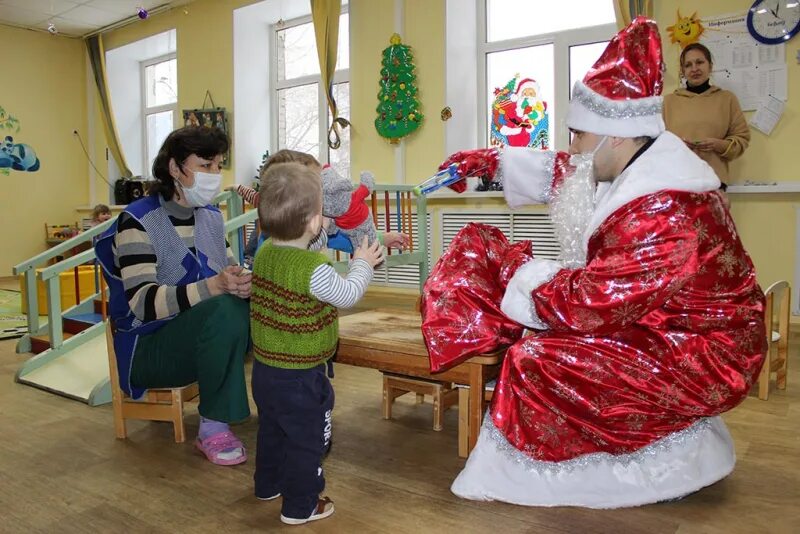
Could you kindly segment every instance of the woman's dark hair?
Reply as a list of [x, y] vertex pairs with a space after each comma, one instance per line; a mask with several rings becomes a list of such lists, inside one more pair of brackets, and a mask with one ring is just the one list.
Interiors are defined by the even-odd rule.
[[680, 66], [680, 72], [682, 73], [686, 54], [692, 50], [698, 50], [704, 55], [710, 66], [713, 66], [713, 62], [710, 50], [704, 45], [698, 42], [687, 45], [682, 51], [679, 58]]
[[171, 200], [175, 192], [175, 182], [169, 171], [169, 163], [172, 158], [181, 167], [188, 157], [193, 154], [205, 159], [212, 159], [219, 155], [227, 152], [229, 147], [229, 138], [220, 128], [203, 126], [188, 126], [175, 130], [169, 134], [162, 145], [153, 163], [152, 174], [156, 181], [148, 190], [150, 195], [160, 194], [166, 200]]

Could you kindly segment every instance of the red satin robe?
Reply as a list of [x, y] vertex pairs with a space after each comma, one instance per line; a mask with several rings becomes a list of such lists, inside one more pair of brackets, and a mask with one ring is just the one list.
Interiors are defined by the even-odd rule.
[[[516, 341], [505, 357], [491, 409], [494, 424], [513, 446], [537, 460], [559, 461], [594, 452], [630, 453], [708, 416], [720, 414], [739, 404], [746, 396], [764, 360], [766, 345], [763, 321], [764, 297], [756, 282], [753, 266], [717, 193], [662, 191], [632, 200], [605, 219], [589, 239], [586, 268], [564, 269], [532, 291], [531, 298], [538, 318], [549, 327]], [[502, 295], [512, 270], [520, 264], [520, 244], [514, 245], [510, 258], [486, 239], [497, 235], [478, 224], [464, 227], [443, 259], [452, 262], [466, 250], [471, 258], [491, 247], [494, 260], [483, 271], [473, 259], [467, 268], [446, 271], [437, 264], [425, 292], [423, 329], [431, 355], [432, 369], [447, 367], [476, 353], [463, 343], [464, 333], [454, 334], [458, 316], [470, 327], [469, 338], [473, 347], [501, 346], [515, 340], [514, 322], [481, 305], [467, 279], [480, 281], [479, 295]], [[454, 291], [461, 306], [453, 306]], [[447, 302], [449, 310], [436, 305]], [[440, 298], [448, 290], [450, 298]]]

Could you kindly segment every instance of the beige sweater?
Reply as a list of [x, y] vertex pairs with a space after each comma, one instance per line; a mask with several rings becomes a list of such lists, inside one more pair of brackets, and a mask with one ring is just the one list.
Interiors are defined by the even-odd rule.
[[725, 139], [728, 143], [727, 149], [722, 154], [712, 151], [695, 151], [697, 155], [708, 162], [722, 182], [729, 180], [728, 162], [740, 156], [748, 146], [750, 138], [750, 131], [735, 94], [712, 85], [705, 93], [696, 94], [684, 89], [677, 89], [674, 93], [664, 96], [663, 116], [667, 129], [683, 139], [694, 141], [709, 138]]

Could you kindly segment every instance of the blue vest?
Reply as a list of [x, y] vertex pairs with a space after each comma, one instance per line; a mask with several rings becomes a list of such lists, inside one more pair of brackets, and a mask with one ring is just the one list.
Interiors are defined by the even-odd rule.
[[[178, 234], [161, 204], [160, 195], [150, 195], [128, 205], [124, 212], [129, 214], [143, 226], [155, 250], [157, 261], [156, 275], [158, 284], [173, 286], [185, 285], [213, 276], [225, 268], [227, 262], [223, 217], [217, 208], [208, 206], [194, 210], [195, 223], [194, 236], [196, 255], [192, 253]], [[121, 388], [134, 399], [140, 398], [146, 390], [142, 388], [133, 388], [130, 383], [130, 374], [138, 337], [155, 332], [175, 316], [147, 322], [139, 320], [130, 308], [119, 270], [115, 265], [113, 247], [117, 226], [116, 222], [96, 241], [95, 250], [109, 288], [109, 314], [115, 325], [114, 345], [117, 361]]]

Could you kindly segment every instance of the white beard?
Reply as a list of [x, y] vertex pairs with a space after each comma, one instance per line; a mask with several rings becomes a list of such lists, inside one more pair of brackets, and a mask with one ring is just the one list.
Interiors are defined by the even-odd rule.
[[570, 164], [576, 167], [575, 172], [566, 176], [556, 190], [553, 191], [550, 205], [550, 215], [561, 250], [561, 260], [566, 268], [579, 268], [585, 266], [587, 253], [584, 236], [594, 210], [594, 202], [596, 186], [593, 174], [593, 154], [578, 154], [570, 157]]

